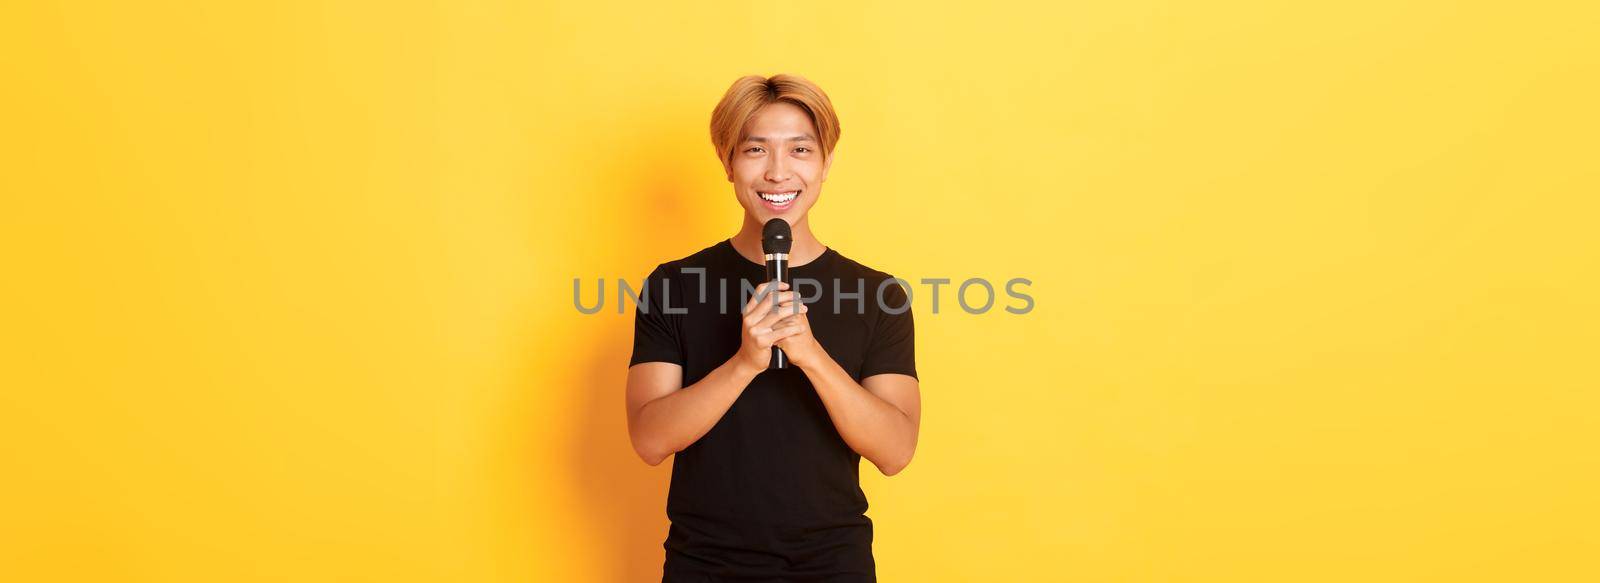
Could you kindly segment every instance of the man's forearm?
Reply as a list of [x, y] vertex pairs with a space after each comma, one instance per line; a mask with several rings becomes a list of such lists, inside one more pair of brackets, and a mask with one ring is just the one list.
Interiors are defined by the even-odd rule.
[[711, 430], [760, 371], [750, 369], [735, 357], [713, 370], [698, 382], [651, 401], [641, 407], [635, 421], [636, 429], [649, 443], [646, 461], [653, 465], [660, 463], [666, 457], [686, 448]]
[[839, 434], [852, 449], [873, 463], [886, 475], [896, 474], [909, 463], [915, 449], [917, 429], [911, 418], [893, 404], [868, 391], [858, 383], [831, 358], [823, 358], [810, 368], [802, 367], [803, 372], [813, 384]]

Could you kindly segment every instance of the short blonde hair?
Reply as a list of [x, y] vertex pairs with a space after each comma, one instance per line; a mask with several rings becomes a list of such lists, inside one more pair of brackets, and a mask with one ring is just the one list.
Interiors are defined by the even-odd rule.
[[839, 122], [830, 100], [820, 87], [806, 79], [795, 75], [779, 74], [768, 78], [752, 75], [740, 78], [731, 85], [713, 111], [710, 127], [712, 142], [725, 168], [730, 168], [734, 149], [745, 137], [743, 131], [749, 120], [764, 106], [779, 102], [791, 103], [805, 111], [812, 120], [825, 157], [830, 156], [840, 136]]

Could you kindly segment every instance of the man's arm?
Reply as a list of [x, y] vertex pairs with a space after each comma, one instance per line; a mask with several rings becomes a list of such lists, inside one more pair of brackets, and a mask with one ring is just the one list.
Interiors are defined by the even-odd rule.
[[668, 456], [689, 446], [709, 431], [726, 412], [760, 370], [753, 371], [736, 356], [714, 370], [701, 380], [688, 387], [682, 387], [682, 366], [673, 363], [653, 362], [640, 363], [629, 368], [626, 396], [630, 437], [635, 451], [649, 465], [658, 465]]
[[909, 464], [914, 454], [920, 426], [920, 387], [918, 379], [906, 374], [884, 373], [867, 376], [858, 384], [826, 351], [812, 334], [803, 305], [799, 312], [780, 325], [780, 329], [799, 329], [776, 343], [786, 353], [791, 363], [803, 371], [822, 401], [838, 433], [852, 450], [871, 461], [884, 475], [894, 476]]
[[[690, 387], [682, 387], [683, 369], [679, 364], [660, 362], [642, 362], [629, 368], [626, 391], [626, 401], [630, 439], [636, 452], [649, 465], [658, 465], [668, 456], [686, 448], [710, 431], [754, 378], [767, 368], [773, 343], [799, 331], [791, 327], [782, 327], [783, 322], [793, 316], [783, 310], [805, 310], [794, 305], [794, 292], [766, 293], [767, 284], [763, 284], [744, 307], [741, 346], [739, 352]], [[782, 309], [772, 310], [774, 302]]]
[[840, 435], [852, 449], [870, 461], [886, 476], [895, 475], [909, 464], [915, 451], [920, 425], [920, 390], [917, 378], [901, 374], [879, 374], [864, 378], [859, 385], [830, 357], [823, 352], [823, 357], [799, 366], [813, 384]]

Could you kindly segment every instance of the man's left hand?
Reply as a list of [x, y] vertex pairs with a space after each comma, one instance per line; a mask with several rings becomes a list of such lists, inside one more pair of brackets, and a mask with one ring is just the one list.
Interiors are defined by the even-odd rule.
[[803, 369], [808, 369], [831, 358], [812, 334], [806, 314], [807, 307], [799, 303], [799, 311], [787, 316], [773, 327], [775, 331], [789, 327], [799, 327], [799, 332], [776, 341], [774, 345], [783, 350], [790, 364]]

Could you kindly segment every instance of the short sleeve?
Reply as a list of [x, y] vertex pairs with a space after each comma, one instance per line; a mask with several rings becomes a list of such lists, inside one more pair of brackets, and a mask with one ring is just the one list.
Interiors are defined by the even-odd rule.
[[666, 277], [666, 266], [659, 266], [643, 281], [635, 311], [634, 340], [630, 366], [645, 362], [665, 362], [684, 365], [686, 361], [681, 340], [681, 314], [667, 314], [667, 295], [678, 296], [666, 289], [674, 283]]
[[885, 283], [881, 295], [882, 299], [875, 308], [877, 322], [872, 331], [861, 370], [861, 379], [878, 374], [896, 373], [916, 377], [914, 342], [914, 328], [912, 312], [908, 297], [899, 282], [891, 279], [891, 283]]

